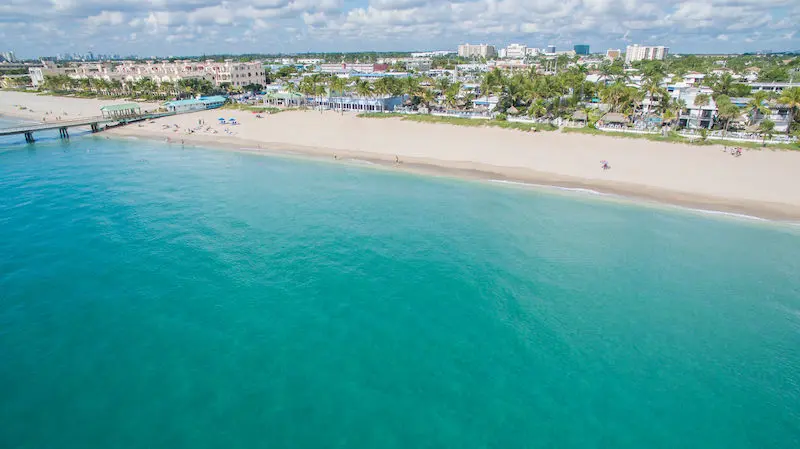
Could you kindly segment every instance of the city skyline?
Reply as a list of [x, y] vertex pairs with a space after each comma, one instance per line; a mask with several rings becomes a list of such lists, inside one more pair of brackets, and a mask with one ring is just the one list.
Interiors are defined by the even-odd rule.
[[454, 2], [426, 0], [244, 0], [237, 2], [206, 0], [151, 1], [147, 2], [97, 0], [86, 2], [67, 0], [11, 0], [10, 4], [0, 6], [0, 39], [8, 49], [14, 49], [20, 59], [60, 53], [113, 53], [158, 56], [202, 54], [283, 53], [354, 51], [404, 51], [452, 48], [464, 43], [485, 43], [501, 46], [514, 41], [541, 48], [551, 43], [561, 48], [570, 48], [576, 44], [590, 44], [594, 51], [610, 48], [622, 48], [631, 43], [669, 46], [674, 53], [732, 53], [770, 49], [776, 51], [797, 50], [800, 46], [796, 25], [800, 16], [800, 6], [788, 0], [717, 0], [713, 6], [707, 1], [660, 1], [650, 0], [613, 2], [609, 0], [530, 1], [526, 0], [461, 0]]

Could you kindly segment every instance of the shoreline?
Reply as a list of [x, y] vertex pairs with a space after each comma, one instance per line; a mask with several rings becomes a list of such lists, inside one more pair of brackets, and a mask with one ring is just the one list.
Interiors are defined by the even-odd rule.
[[[728, 199], [710, 196], [692, 195], [635, 184], [623, 184], [612, 181], [602, 182], [511, 167], [500, 167], [469, 162], [444, 165], [441, 161], [422, 158], [403, 158], [399, 165], [390, 157], [380, 157], [374, 153], [286, 144], [282, 143], [254, 141], [229, 137], [224, 141], [204, 136], [191, 136], [182, 136], [187, 146], [260, 155], [297, 157], [333, 163], [342, 162], [376, 169], [400, 171], [406, 173], [519, 186], [523, 188], [552, 189], [614, 197], [624, 200], [649, 205], [675, 207], [704, 214], [722, 214], [745, 219], [772, 221], [790, 224], [800, 224], [800, 207], [783, 204], [761, 203], [739, 200], [738, 204]], [[165, 143], [163, 137], [142, 133], [127, 127], [120, 127], [106, 132], [117, 138], [133, 138]], [[181, 145], [173, 140], [171, 145]], [[339, 159], [333, 159], [333, 154], [337, 155]]]
[[[800, 222], [800, 152], [776, 150], [745, 150], [742, 157], [734, 158], [719, 145], [699, 146], [555, 131], [533, 133], [493, 127], [467, 127], [436, 123], [422, 123], [392, 118], [378, 120], [330, 111], [287, 111], [260, 116], [246, 111], [214, 109], [137, 123], [105, 131], [108, 137], [131, 137], [161, 141], [170, 140], [209, 148], [314, 158], [334, 162], [334, 153], [343, 162], [352, 162], [397, 171], [482, 181], [519, 183], [524, 185], [595, 191], [636, 201], [790, 222]], [[0, 91], [0, 114], [22, 120], [40, 120], [45, 111], [52, 111], [54, 115], [68, 113], [69, 117], [96, 115], [100, 107], [113, 101], [44, 96], [26, 93]], [[609, 160], [612, 170], [601, 170], [600, 160]], [[222, 124], [223, 119], [236, 118], [238, 125]], [[20, 104], [29, 108], [20, 111]]]

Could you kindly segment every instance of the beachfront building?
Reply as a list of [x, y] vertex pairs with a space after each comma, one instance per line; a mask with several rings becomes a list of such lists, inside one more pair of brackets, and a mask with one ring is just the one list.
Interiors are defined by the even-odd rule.
[[484, 44], [479, 44], [475, 45], [471, 44], [464, 44], [458, 46], [458, 56], [466, 58], [482, 58], [489, 59], [497, 56], [496, 48], [492, 45]]
[[496, 107], [499, 100], [499, 96], [484, 96], [473, 99], [472, 101], [474, 108], [478, 111], [493, 111]]
[[782, 82], [749, 82], [745, 84], [750, 86], [752, 92], [758, 91], [762, 91], [774, 92], [779, 94], [785, 89], [796, 87], [800, 87], [800, 82], [796, 83]]
[[[788, 130], [792, 120], [792, 112], [791, 107], [774, 101], [767, 101], [763, 103], [766, 109], [764, 112], [751, 110], [747, 111], [746, 115], [752, 131], [757, 130], [760, 123], [765, 120], [771, 120], [774, 124], [774, 131], [784, 133]], [[739, 107], [745, 108], [747, 104]]]
[[29, 69], [33, 85], [37, 87], [44, 82], [44, 77], [50, 75], [67, 75], [74, 79], [103, 79], [107, 81], [119, 81], [123, 83], [131, 83], [148, 78], [159, 84], [163, 82], [175, 82], [188, 79], [204, 79], [218, 86], [226, 83], [236, 87], [242, 87], [253, 84], [262, 85], [267, 85], [266, 72], [261, 62], [251, 62], [241, 63], [230, 60], [219, 62], [208, 60], [204, 62], [192, 61], [124, 61], [115, 64], [107, 63], [88, 63], [76, 64], [65, 67], [56, 67], [52, 62], [45, 62], [43, 67], [37, 67]]
[[220, 107], [228, 100], [222, 96], [210, 96], [208, 97], [202, 97], [195, 99], [190, 99], [165, 102], [164, 107], [170, 112], [181, 113], [212, 109]]
[[263, 102], [265, 105], [289, 107], [297, 107], [305, 104], [306, 100], [305, 96], [297, 92], [292, 92], [284, 90], [275, 90], [269, 89], [263, 97]]
[[390, 112], [403, 103], [405, 97], [401, 96], [371, 97], [346, 97], [329, 97], [311, 98], [307, 100], [313, 104], [324, 109], [328, 109], [340, 111], [381, 112]]
[[[686, 109], [682, 111], [678, 119], [679, 126], [692, 129], [699, 129], [701, 128], [710, 129], [714, 124], [716, 117], [717, 106], [712, 96], [714, 90], [704, 87], [699, 88], [691, 87], [684, 88], [675, 88], [670, 92], [670, 96], [674, 99], [681, 99], [686, 105]], [[697, 104], [697, 97], [702, 94], [706, 96], [707, 102], [703, 104]]]
[[637, 44], [627, 46], [626, 51], [626, 65], [636, 61], [647, 60], [664, 60], [668, 54], [669, 48], [664, 46], [641, 46]]
[[206, 70], [213, 74], [214, 83], [218, 86], [224, 83], [227, 83], [235, 87], [242, 87], [250, 85], [259, 85], [263, 86], [267, 84], [266, 76], [266, 72], [261, 62], [235, 62], [231, 60], [227, 60], [222, 63], [206, 63]]

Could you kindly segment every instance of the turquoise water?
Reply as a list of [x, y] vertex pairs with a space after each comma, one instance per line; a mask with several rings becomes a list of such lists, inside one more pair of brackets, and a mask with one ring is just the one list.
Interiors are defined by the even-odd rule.
[[9, 143], [0, 155], [0, 448], [592, 448], [800, 448], [800, 233], [790, 228], [472, 182], [429, 178], [329, 163], [256, 156], [146, 142], [85, 137], [67, 144], [55, 140], [30, 146]]

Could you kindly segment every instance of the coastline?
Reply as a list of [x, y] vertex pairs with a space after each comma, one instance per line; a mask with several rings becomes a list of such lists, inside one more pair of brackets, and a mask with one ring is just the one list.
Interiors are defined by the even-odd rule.
[[[377, 120], [329, 111], [288, 111], [260, 117], [244, 111], [217, 109], [170, 117], [104, 131], [108, 137], [132, 137], [207, 147], [246, 152], [309, 157], [336, 163], [360, 163], [378, 168], [430, 175], [496, 182], [511, 182], [525, 185], [590, 190], [638, 201], [677, 206], [701, 211], [718, 212], [789, 222], [800, 221], [800, 152], [773, 150], [746, 150], [741, 158], [734, 158], [718, 145], [698, 146], [552, 131], [535, 133], [484, 127], [462, 127], [446, 124], [416, 123], [393, 118]], [[12, 107], [19, 102], [36, 109], [68, 110], [70, 115], [95, 115], [101, 105], [114, 101], [44, 96], [13, 92], [0, 92], [0, 114], [36, 121], [35, 115]], [[218, 118], [236, 118], [239, 124], [234, 126], [218, 124]], [[599, 160], [610, 160], [612, 170], [601, 170]]]
[[[214, 139], [207, 136], [182, 136], [186, 146], [216, 149], [252, 154], [299, 157], [332, 163], [350, 163], [377, 169], [390, 170], [429, 176], [445, 177], [502, 184], [514, 185], [525, 188], [554, 189], [598, 194], [635, 202], [658, 206], [676, 206], [687, 210], [705, 214], [723, 214], [741, 218], [784, 222], [791, 224], [800, 223], [800, 207], [777, 203], [765, 203], [683, 193], [641, 185], [590, 180], [525, 169], [493, 166], [469, 162], [443, 164], [437, 160], [421, 158], [404, 158], [400, 164], [396, 164], [393, 158], [366, 152], [275, 143], [267, 143], [236, 138]], [[122, 127], [107, 132], [116, 138], [132, 138], [163, 142], [165, 138], [136, 131], [129, 127]], [[173, 140], [172, 145], [181, 145]], [[331, 157], [335, 153], [338, 159]]]

